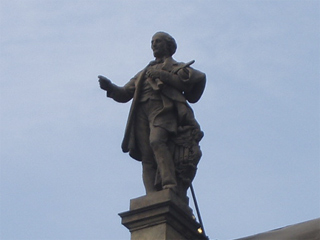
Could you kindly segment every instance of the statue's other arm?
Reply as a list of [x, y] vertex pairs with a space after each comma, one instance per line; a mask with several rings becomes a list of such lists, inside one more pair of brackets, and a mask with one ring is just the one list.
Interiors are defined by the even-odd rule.
[[206, 77], [205, 74], [199, 71], [189, 67], [185, 67], [180, 69], [177, 73], [169, 72], [162, 70], [154, 70], [152, 69], [147, 71], [147, 76], [154, 78], [158, 78], [163, 82], [183, 92], [190, 91], [195, 83], [205, 80]]
[[147, 71], [147, 77], [150, 77], [154, 79], [159, 79], [164, 83], [169, 85], [179, 90], [179, 91], [183, 91], [186, 90], [186, 84], [184, 84], [184, 83], [177, 74], [171, 73], [164, 70], [159, 70], [151, 69]]

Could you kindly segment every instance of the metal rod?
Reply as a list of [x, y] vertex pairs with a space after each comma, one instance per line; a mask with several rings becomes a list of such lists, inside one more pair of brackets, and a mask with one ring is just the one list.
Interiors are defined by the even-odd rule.
[[192, 183], [191, 182], [190, 187], [194, 203], [197, 213], [199, 220], [199, 222], [203, 232], [203, 235], [207, 237], [207, 239], [209, 239], [205, 233], [205, 231], [203, 223], [201, 217], [199, 208], [197, 202], [194, 190]]

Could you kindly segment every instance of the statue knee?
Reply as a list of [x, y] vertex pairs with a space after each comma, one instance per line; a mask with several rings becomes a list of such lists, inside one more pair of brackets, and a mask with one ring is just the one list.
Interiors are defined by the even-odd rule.
[[154, 151], [158, 151], [156, 150], [163, 149], [165, 146], [166, 148], [166, 142], [162, 141], [164, 140], [158, 139], [154, 139], [150, 141], [150, 145], [153, 150]]

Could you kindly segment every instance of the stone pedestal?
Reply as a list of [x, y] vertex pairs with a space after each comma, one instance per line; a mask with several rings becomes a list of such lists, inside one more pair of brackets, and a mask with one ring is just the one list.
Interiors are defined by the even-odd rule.
[[174, 192], [169, 189], [160, 191], [137, 198], [130, 201], [130, 210], [119, 214], [122, 219], [122, 224], [128, 228], [131, 233], [131, 240], [196, 240], [209, 239], [198, 231], [200, 225], [194, 218], [191, 210], [186, 203], [179, 198]]

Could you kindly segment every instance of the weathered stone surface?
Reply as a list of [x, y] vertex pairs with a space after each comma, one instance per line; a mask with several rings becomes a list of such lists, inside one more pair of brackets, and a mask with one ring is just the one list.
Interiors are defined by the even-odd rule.
[[188, 239], [192, 240], [199, 239], [207, 239], [206, 237], [198, 232], [200, 225], [193, 216], [192, 211], [181, 199], [179, 199], [172, 190], [168, 189], [162, 191], [153, 193], [142, 197], [130, 200], [130, 211], [124, 212], [119, 214], [122, 219], [122, 224], [130, 230], [131, 234], [131, 240], [184, 240]]
[[130, 200], [130, 210], [134, 210], [139, 209], [145, 207], [154, 206], [158, 204], [163, 204], [167, 202], [171, 202], [178, 206], [187, 213], [191, 215], [192, 215], [192, 209], [187, 205], [188, 203], [188, 198], [184, 198], [184, 201], [179, 197], [172, 191], [169, 190], [171, 189], [167, 189], [160, 192], [156, 192], [148, 194], [148, 195], [133, 199]]

